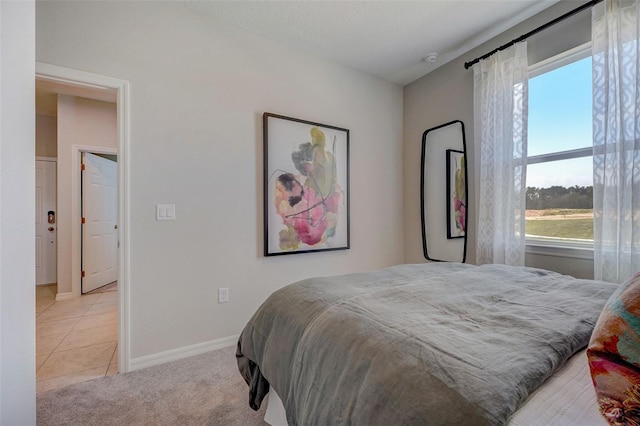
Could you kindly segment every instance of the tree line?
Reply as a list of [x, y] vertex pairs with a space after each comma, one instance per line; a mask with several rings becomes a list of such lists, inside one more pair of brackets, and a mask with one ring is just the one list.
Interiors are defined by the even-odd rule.
[[593, 186], [575, 186], [567, 188], [561, 186], [553, 186], [548, 188], [527, 187], [526, 196], [526, 209], [537, 210], [557, 208], [576, 209], [593, 209]]

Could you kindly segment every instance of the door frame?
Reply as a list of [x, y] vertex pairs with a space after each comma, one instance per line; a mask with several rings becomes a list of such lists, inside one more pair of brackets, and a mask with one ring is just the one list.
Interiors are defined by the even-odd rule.
[[[126, 373], [130, 371], [130, 352], [131, 348], [130, 339], [130, 232], [130, 180], [129, 152], [130, 140], [130, 106], [129, 81], [44, 63], [35, 62], [36, 79], [68, 86], [98, 90], [116, 90], [117, 104], [118, 203], [118, 233], [120, 244], [118, 256], [118, 292], [119, 298], [118, 321], [118, 360], [120, 373]], [[71, 244], [75, 247], [72, 254], [72, 295], [80, 296], [80, 252], [77, 244]], [[72, 197], [76, 198], [72, 214], [78, 219], [76, 223], [80, 224], [79, 203], [79, 174], [74, 173], [74, 177], [72, 181]], [[74, 164], [79, 164], [81, 151], [84, 147], [74, 145], [72, 153]], [[79, 227], [72, 226], [72, 236], [74, 243], [79, 241], [80, 236]], [[92, 153], [101, 151], [91, 146]]]

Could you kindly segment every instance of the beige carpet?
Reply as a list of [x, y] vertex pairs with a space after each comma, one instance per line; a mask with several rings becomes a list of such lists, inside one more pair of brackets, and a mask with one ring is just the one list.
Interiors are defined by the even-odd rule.
[[185, 359], [148, 368], [130, 373], [100, 378], [43, 393], [37, 396], [37, 425], [116, 425], [121, 426], [142, 425], [266, 425], [263, 419], [265, 407], [256, 413], [248, 406], [248, 388], [237, 369], [234, 346]]

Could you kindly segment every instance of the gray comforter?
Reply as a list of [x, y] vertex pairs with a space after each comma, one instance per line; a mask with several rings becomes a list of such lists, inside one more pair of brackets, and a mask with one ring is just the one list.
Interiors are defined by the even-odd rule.
[[374, 425], [494, 425], [506, 423], [522, 401], [573, 354], [586, 345], [602, 307], [615, 288], [613, 283], [576, 279], [540, 269], [487, 265], [429, 263], [397, 266], [374, 272], [304, 280], [275, 291], [254, 314], [239, 338], [237, 356], [239, 369], [250, 387], [250, 406], [256, 410], [271, 385], [283, 400], [289, 425], [328, 425], [351, 424]]

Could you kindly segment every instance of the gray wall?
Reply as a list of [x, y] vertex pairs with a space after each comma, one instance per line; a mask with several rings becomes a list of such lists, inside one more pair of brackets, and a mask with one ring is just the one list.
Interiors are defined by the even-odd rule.
[[[467, 141], [469, 182], [469, 197], [468, 262], [474, 263], [476, 258], [475, 248], [476, 242], [477, 200], [479, 172], [473, 130], [473, 69], [464, 69], [464, 62], [469, 61], [577, 7], [584, 2], [563, 1], [546, 10], [462, 56], [441, 67], [428, 75], [404, 87], [404, 131], [405, 263], [425, 262], [422, 251], [419, 195], [421, 137], [425, 130], [456, 119], [464, 121]], [[591, 13], [587, 10], [528, 39], [529, 64], [532, 64], [589, 41]], [[592, 270], [592, 261], [581, 259], [564, 258], [560, 261], [554, 256], [527, 254], [527, 264], [554, 269], [560, 272], [588, 277]]]
[[[36, 57], [38, 61], [127, 80], [131, 89], [129, 162], [130, 166], [131, 362], [188, 347], [223, 340], [238, 334], [258, 306], [273, 290], [306, 277], [377, 269], [404, 261], [402, 171], [402, 88], [336, 64], [291, 49], [195, 13], [178, 2], [47, 2], [36, 3]], [[351, 250], [263, 258], [262, 253], [262, 114], [266, 111], [350, 129], [351, 179]], [[176, 205], [176, 222], [155, 222], [155, 203]], [[220, 287], [229, 288], [230, 303], [217, 304], [217, 294]]]

